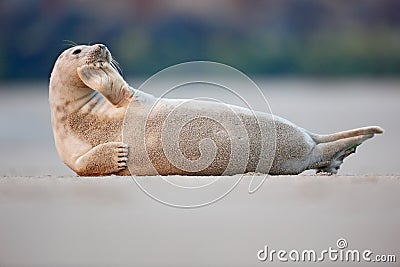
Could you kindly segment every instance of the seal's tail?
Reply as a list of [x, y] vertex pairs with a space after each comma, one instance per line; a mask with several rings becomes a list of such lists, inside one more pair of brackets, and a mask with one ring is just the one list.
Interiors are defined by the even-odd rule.
[[317, 172], [336, 173], [345, 158], [351, 154], [355, 153], [356, 149], [361, 143], [377, 134], [383, 133], [382, 128], [375, 126], [365, 127], [347, 131], [326, 135], [319, 135], [310, 133], [311, 138], [316, 142], [316, 146], [313, 152], [312, 161], [309, 167], [311, 169], [317, 169]]

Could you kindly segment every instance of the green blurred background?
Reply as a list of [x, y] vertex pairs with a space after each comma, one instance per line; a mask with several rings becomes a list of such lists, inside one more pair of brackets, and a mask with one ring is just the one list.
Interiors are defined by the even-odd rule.
[[251, 75], [308, 76], [340, 77], [345, 76], [380, 76], [391, 77], [400, 75], [400, 0], [277, 0], [269, 1], [221, 0], [217, 1], [209, 0], [196, 1], [174, 0], [165, 1], [157, 0], [148, 1], [142, 0], [89, 1], [79, 0], [0, 0], [0, 81], [39, 80], [48, 79], [55, 60], [60, 52], [69, 47], [68, 40], [81, 44], [103, 43], [108, 46], [116, 59], [121, 63], [125, 75], [148, 76], [170, 65], [190, 60], [211, 60], [231, 65]]

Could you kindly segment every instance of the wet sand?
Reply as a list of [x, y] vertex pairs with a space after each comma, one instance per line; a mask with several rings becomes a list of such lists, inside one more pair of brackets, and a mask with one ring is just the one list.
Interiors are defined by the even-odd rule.
[[[272, 249], [298, 250], [335, 248], [338, 238], [346, 238], [349, 249], [370, 250], [377, 254], [395, 254], [399, 262], [400, 188], [400, 159], [398, 155], [400, 128], [397, 117], [400, 112], [400, 81], [377, 80], [327, 81], [272, 80], [256, 79], [266, 95], [273, 112], [313, 132], [328, 133], [369, 125], [378, 125], [385, 129], [385, 133], [365, 142], [355, 154], [346, 159], [338, 176], [314, 176], [313, 171], [297, 176], [269, 177], [254, 195], [247, 192], [250, 177], [245, 177], [231, 193], [216, 203], [199, 209], [184, 209], [168, 207], [152, 199], [142, 192], [130, 177], [80, 178], [60, 162], [53, 143], [48, 105], [46, 84], [33, 85], [38, 90], [25, 90], [33, 84], [0, 85], [0, 266], [233, 266], [259, 266], [273, 263], [257, 261], [257, 251], [267, 245]], [[139, 181], [154, 189], [159, 189], [160, 177], [144, 177]], [[171, 177], [177, 181], [191, 185], [198, 185], [200, 177]], [[222, 177], [216, 187], [230, 184], [232, 177]]]
[[[130, 178], [124, 177], [99, 178], [53, 177], [18, 177], [0, 178], [0, 266], [259, 266], [277, 264], [278, 260], [259, 262], [256, 253], [267, 245], [270, 249], [286, 251], [312, 249], [319, 252], [330, 247], [337, 250], [336, 241], [342, 237], [348, 242], [348, 249], [370, 250], [375, 254], [396, 255], [398, 261], [400, 238], [398, 231], [400, 220], [399, 200], [400, 186], [400, 177], [352, 176], [329, 177], [317, 176], [281, 176], [268, 178], [258, 192], [248, 194], [249, 177], [245, 177], [231, 193], [216, 203], [197, 209], [172, 208], [159, 203], [144, 194]], [[162, 185], [159, 177], [139, 178], [140, 182], [156, 190]], [[196, 177], [184, 177], [186, 183], [197, 184]], [[322, 263], [334, 266], [341, 266], [342, 262], [332, 262], [327, 259]], [[232, 177], [222, 177], [217, 186], [231, 181]], [[290, 262], [295, 266], [310, 266], [309, 262]], [[172, 177], [175, 181], [184, 178]], [[398, 266], [398, 263], [385, 266]], [[376, 266], [373, 262], [367, 266]]]

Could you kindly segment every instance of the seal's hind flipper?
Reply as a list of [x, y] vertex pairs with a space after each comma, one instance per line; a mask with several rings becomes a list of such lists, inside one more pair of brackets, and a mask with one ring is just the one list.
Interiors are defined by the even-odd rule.
[[361, 143], [359, 144], [354, 145], [345, 151], [345, 157], [346, 157], [354, 153], [356, 153], [356, 150], [359, 145], [361, 145]]
[[365, 127], [334, 133], [335, 134], [324, 135], [309, 133], [310, 137], [318, 144], [322, 143], [326, 143], [344, 139], [347, 138], [366, 135], [373, 134], [381, 134], [383, 133], [383, 129], [381, 127], [377, 126], [368, 126], [370, 127]]
[[322, 173], [333, 174], [337, 173], [344, 159], [350, 155], [356, 152], [357, 147], [362, 144], [366, 140], [372, 138], [375, 134], [369, 134], [365, 135], [341, 139], [331, 142], [317, 144], [314, 150], [313, 155], [313, 161], [314, 163], [310, 165], [309, 169], [316, 169], [318, 173]]

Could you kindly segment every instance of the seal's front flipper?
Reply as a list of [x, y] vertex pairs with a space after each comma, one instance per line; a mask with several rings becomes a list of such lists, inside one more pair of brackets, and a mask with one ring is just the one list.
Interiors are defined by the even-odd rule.
[[100, 62], [92, 64], [87, 64], [77, 68], [77, 72], [80, 78], [88, 87], [101, 93], [113, 106], [118, 107], [124, 106], [128, 105], [130, 100], [133, 96], [133, 92], [130, 88], [128, 84], [119, 73], [116, 69], [115, 69], [108, 63]]
[[356, 152], [356, 148], [360, 145], [366, 140], [372, 138], [375, 134], [367, 134], [358, 136], [341, 139], [335, 141], [317, 144], [313, 152], [312, 159], [312, 163], [309, 167], [309, 169], [316, 169], [318, 173], [324, 173], [333, 174], [337, 173], [344, 159], [350, 155]]
[[75, 166], [72, 166], [75, 172], [80, 175], [89, 176], [96, 176], [114, 174], [127, 168], [128, 154], [128, 145], [121, 142], [110, 142], [101, 144], [93, 148], [83, 155], [77, 159]]

